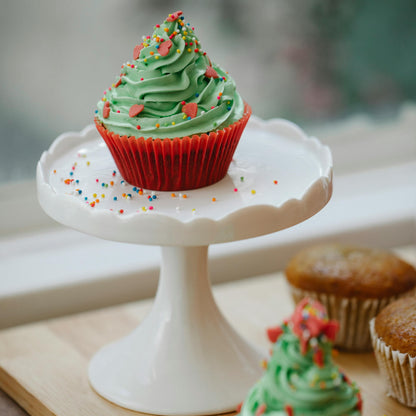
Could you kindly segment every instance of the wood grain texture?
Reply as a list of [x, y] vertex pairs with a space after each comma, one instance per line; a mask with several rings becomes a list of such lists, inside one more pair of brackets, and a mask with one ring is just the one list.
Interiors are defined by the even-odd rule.
[[[141, 414], [118, 407], [103, 399], [90, 388], [87, 377], [87, 367], [89, 359], [102, 346], [128, 333], [135, 328], [149, 310], [152, 304], [150, 300], [19, 327], [0, 332], [0, 387], [32, 416], [124, 416]], [[278, 324], [294, 310], [284, 279], [280, 273], [217, 286], [214, 290], [215, 297], [224, 314], [240, 333], [257, 345], [267, 347], [268, 343], [265, 333], [265, 327]], [[415, 416], [415, 410], [405, 407], [385, 395], [384, 381], [380, 376], [373, 354], [350, 354], [340, 353], [335, 359], [342, 369], [362, 388], [365, 416]], [[7, 416], [20, 416], [26, 414], [21, 410], [11, 405], [8, 400], [0, 397], [0, 414]], [[416, 259], [416, 249], [401, 252], [404, 258], [412, 262]]]

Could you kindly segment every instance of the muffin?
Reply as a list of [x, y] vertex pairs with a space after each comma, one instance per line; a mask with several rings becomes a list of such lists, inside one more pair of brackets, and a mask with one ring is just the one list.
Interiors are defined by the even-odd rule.
[[358, 387], [345, 376], [334, 363], [332, 357], [332, 344], [338, 328], [337, 321], [330, 321], [323, 305], [316, 301], [309, 299], [304, 299], [299, 304], [290, 318], [283, 325], [267, 330], [268, 336], [273, 345], [269, 362], [263, 366], [266, 367], [264, 375], [248, 394], [246, 399], [239, 407], [240, 416], [253, 416], [268, 415], [279, 416], [302, 415], [306, 416], [321, 415], [331, 415], [360, 416], [362, 409], [362, 400]]
[[165, 191], [192, 189], [210, 185], [222, 179], [226, 174], [239, 140], [251, 114], [251, 108], [243, 100], [236, 90], [235, 83], [228, 73], [209, 59], [191, 25], [185, 22], [182, 11], [170, 14], [163, 23], [155, 25], [152, 36], [143, 37], [143, 41], [134, 47], [132, 60], [122, 65], [120, 74], [113, 85], [107, 89], [98, 104], [95, 119], [96, 127], [106, 143], [123, 178], [132, 185], [147, 189]]
[[288, 264], [286, 270], [286, 277], [295, 303], [306, 296], [317, 299], [323, 303], [327, 309], [330, 319], [336, 319], [340, 324], [340, 329], [334, 344], [339, 348], [351, 351], [371, 351], [371, 340], [368, 325], [369, 321], [385, 306], [416, 287], [416, 270], [409, 264], [387, 251], [336, 244], [324, 244], [310, 247], [295, 255]]
[[370, 325], [373, 345], [377, 362], [381, 373], [387, 382], [387, 389], [388, 395], [393, 397], [401, 403], [410, 407], [416, 407], [416, 296], [408, 296], [395, 301], [382, 310], [376, 317], [371, 320]]

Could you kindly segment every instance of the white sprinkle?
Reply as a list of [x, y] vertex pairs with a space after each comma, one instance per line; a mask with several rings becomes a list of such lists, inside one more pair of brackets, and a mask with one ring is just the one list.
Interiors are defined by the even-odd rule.
[[290, 377], [291, 381], [294, 381], [295, 382], [299, 380], [299, 375], [296, 373], [292, 373]]

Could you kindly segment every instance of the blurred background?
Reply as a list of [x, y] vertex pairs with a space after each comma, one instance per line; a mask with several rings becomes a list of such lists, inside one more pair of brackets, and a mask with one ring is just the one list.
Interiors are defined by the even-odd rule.
[[162, 22], [170, 12], [183, 9], [186, 20], [194, 26], [203, 48], [214, 61], [230, 72], [236, 81], [239, 92], [252, 105], [254, 114], [265, 119], [279, 117], [291, 119], [304, 127], [326, 124], [359, 113], [366, 113], [377, 119], [394, 118], [403, 103], [416, 101], [416, 0], [348, 0], [265, 0], [256, 2], [247, 0], [174, 1], [92, 0], [53, 1], [49, 0], [0, 0], [0, 128], [0, 183], [33, 179], [37, 160], [59, 134], [66, 131], [78, 131], [92, 122], [95, 106], [105, 89], [113, 82], [121, 64], [131, 59], [133, 49], [143, 35], [151, 34], [155, 23]]

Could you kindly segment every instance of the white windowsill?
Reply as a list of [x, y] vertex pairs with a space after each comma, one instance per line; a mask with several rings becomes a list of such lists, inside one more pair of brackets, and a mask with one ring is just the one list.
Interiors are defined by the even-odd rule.
[[[215, 283], [269, 273], [283, 269], [289, 257], [303, 246], [314, 242], [334, 240], [387, 248], [415, 244], [416, 238], [416, 113], [415, 107], [406, 107], [397, 122], [380, 126], [358, 117], [329, 131], [313, 132], [332, 148], [335, 170], [333, 198], [321, 212], [305, 222], [287, 230], [254, 239], [210, 246], [209, 263], [211, 279]], [[160, 258], [160, 247], [134, 245], [105, 241], [56, 225], [44, 215], [36, 203], [34, 184], [6, 185], [0, 203], [3, 220], [0, 224], [0, 328], [28, 322], [153, 296], [156, 289]], [[15, 198], [5, 198], [15, 187], [20, 187]], [[391, 146], [393, 136], [396, 147]]]

